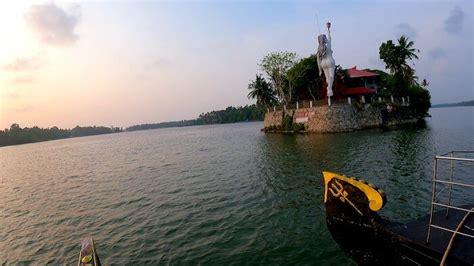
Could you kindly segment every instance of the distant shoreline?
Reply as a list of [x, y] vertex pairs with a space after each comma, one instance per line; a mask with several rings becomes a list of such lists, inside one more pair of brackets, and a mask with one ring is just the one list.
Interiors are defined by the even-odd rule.
[[159, 129], [181, 128], [183, 128], [205, 126], [225, 125], [232, 124], [245, 123], [264, 122], [261, 120], [251, 120], [247, 121], [244, 121], [232, 122], [216, 124], [197, 124], [182, 126], [173, 126], [161, 127], [128, 131], [124, 130], [119, 132], [114, 132], [98, 134], [85, 135], [81, 136], [74, 136], [62, 138], [57, 138], [53, 139], [43, 140], [31, 142], [18, 143], [14, 144], [0, 145], [0, 149], [3, 147], [15, 146], [45, 142], [53, 141], [58, 140], [72, 139], [86, 137], [115, 134], [122, 133], [129, 133], [137, 131], [143, 131]]
[[431, 108], [442, 108], [466, 106], [474, 106], [474, 100], [470, 100], [472, 101], [465, 101], [456, 103], [452, 103], [436, 104], [432, 105]]
[[11, 125], [10, 129], [0, 130], [0, 147], [48, 141], [51, 140], [106, 134], [144, 130], [164, 128], [170, 128], [218, 124], [225, 124], [243, 122], [262, 121], [265, 113], [265, 108], [254, 104], [244, 106], [234, 107], [230, 106], [223, 110], [213, 111], [206, 113], [202, 113], [197, 119], [155, 123], [143, 124], [127, 127], [126, 129], [113, 127], [93, 126], [81, 127], [77, 126], [72, 129], [62, 129], [55, 127], [50, 128], [28, 127], [22, 128], [16, 123]]

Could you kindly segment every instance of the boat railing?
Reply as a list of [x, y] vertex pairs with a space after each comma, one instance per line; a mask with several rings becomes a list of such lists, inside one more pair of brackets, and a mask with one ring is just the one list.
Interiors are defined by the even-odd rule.
[[[434, 223], [433, 218], [434, 211], [436, 206], [446, 208], [446, 217], [449, 217], [449, 210], [453, 209], [466, 212], [466, 216], [474, 212], [474, 208], [469, 209], [459, 206], [454, 206], [452, 203], [452, 197], [453, 187], [459, 187], [462, 189], [474, 189], [474, 180], [471, 176], [469, 180], [471, 183], [461, 180], [455, 180], [455, 171], [454, 167], [456, 162], [464, 162], [474, 167], [474, 158], [470, 158], [469, 155], [474, 155], [474, 151], [466, 150], [459, 150], [457, 151], [453, 151], [434, 157], [432, 183], [432, 197], [430, 207], [430, 215], [426, 242], [429, 243], [431, 234], [431, 229], [434, 228], [446, 231], [453, 233], [453, 237], [456, 235], [462, 235], [467, 237], [474, 238], [474, 234], [463, 233], [458, 230], [453, 230], [443, 226]], [[443, 161], [449, 162], [449, 180], [439, 178], [439, 164]], [[445, 203], [440, 202], [441, 195], [447, 188], [447, 198]], [[443, 188], [438, 191], [437, 192], [439, 183], [445, 185]]]

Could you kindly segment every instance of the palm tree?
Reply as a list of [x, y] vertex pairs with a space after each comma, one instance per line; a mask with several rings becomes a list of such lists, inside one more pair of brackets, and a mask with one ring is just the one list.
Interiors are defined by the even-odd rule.
[[418, 81], [418, 76], [415, 75], [415, 70], [408, 65], [406, 65], [401, 69], [402, 77], [406, 82], [409, 86], [416, 85], [418, 85], [417, 79]]
[[415, 71], [408, 63], [408, 61], [412, 61], [418, 58], [419, 49], [414, 48], [414, 42], [410, 40], [406, 37], [402, 35], [398, 40], [398, 44], [397, 45], [392, 42], [392, 40], [388, 40], [387, 42], [382, 44], [379, 49], [379, 54], [381, 59], [385, 62], [386, 66], [394, 76], [397, 84], [398, 89], [402, 91], [406, 91], [408, 86], [415, 85], [417, 84], [417, 78], [419, 78], [415, 75]]
[[411, 68], [407, 62], [408, 60], [412, 61], [419, 58], [416, 53], [420, 53], [419, 49], [414, 48], [414, 42], [409, 40], [408, 38], [402, 35], [398, 40], [398, 45], [396, 45], [390, 40], [382, 44], [379, 49], [379, 54], [381, 59], [386, 63], [386, 67], [389, 69], [392, 74], [403, 72], [407, 72], [405, 68]]
[[248, 86], [250, 93], [248, 94], [248, 98], [257, 99], [257, 105], [268, 107], [272, 105], [277, 102], [277, 100], [275, 96], [275, 92], [273, 88], [270, 83], [265, 80], [261, 75], [256, 75], [256, 76], [255, 80], [250, 82]]
[[426, 86], [427, 87], [431, 84], [425, 79], [424, 78], [421, 84], [421, 86], [425, 88], [426, 90]]
[[415, 54], [420, 52], [419, 49], [416, 49], [412, 46], [414, 46], [414, 42], [409, 40], [408, 37], [406, 37], [402, 35], [398, 40], [398, 44], [399, 54], [401, 58], [403, 58], [404, 63], [406, 64], [406, 60], [408, 60], [419, 59], [417, 55]]

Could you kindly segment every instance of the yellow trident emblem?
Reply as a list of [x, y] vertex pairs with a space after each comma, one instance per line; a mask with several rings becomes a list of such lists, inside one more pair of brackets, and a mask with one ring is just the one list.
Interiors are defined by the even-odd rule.
[[342, 201], [341, 202], [345, 203], [346, 201], [362, 216], [363, 216], [362, 212], [348, 199], [348, 192], [343, 189], [343, 185], [336, 179], [334, 181], [328, 189], [333, 196], [340, 199]]

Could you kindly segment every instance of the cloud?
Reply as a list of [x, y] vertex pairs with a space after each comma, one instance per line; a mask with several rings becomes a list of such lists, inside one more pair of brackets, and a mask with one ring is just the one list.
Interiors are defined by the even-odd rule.
[[446, 19], [444, 23], [446, 32], [453, 34], [456, 34], [462, 31], [463, 24], [465, 16], [464, 11], [458, 6], [456, 6], [451, 12], [450, 16]]
[[400, 23], [402, 24], [398, 24], [396, 28], [397, 28], [397, 32], [398, 36], [396, 37], [400, 37], [402, 35], [403, 35], [411, 39], [413, 39], [417, 36], [417, 32], [410, 24], [406, 23]]
[[27, 72], [34, 71], [40, 68], [43, 64], [43, 62], [37, 57], [23, 57], [21, 58], [17, 58], [12, 61], [12, 62], [5, 64], [2, 66], [2, 70], [6, 71], [15, 72]]
[[431, 58], [435, 60], [438, 59], [443, 58], [447, 56], [447, 52], [443, 48], [437, 47], [433, 49], [431, 49], [428, 53], [428, 54]]
[[46, 4], [32, 5], [26, 14], [25, 19], [28, 25], [38, 38], [42, 42], [53, 45], [61, 45], [65, 46], [74, 44], [79, 38], [79, 37], [74, 31], [80, 20], [80, 10], [78, 5], [73, 11], [69, 13], [52, 3]]

